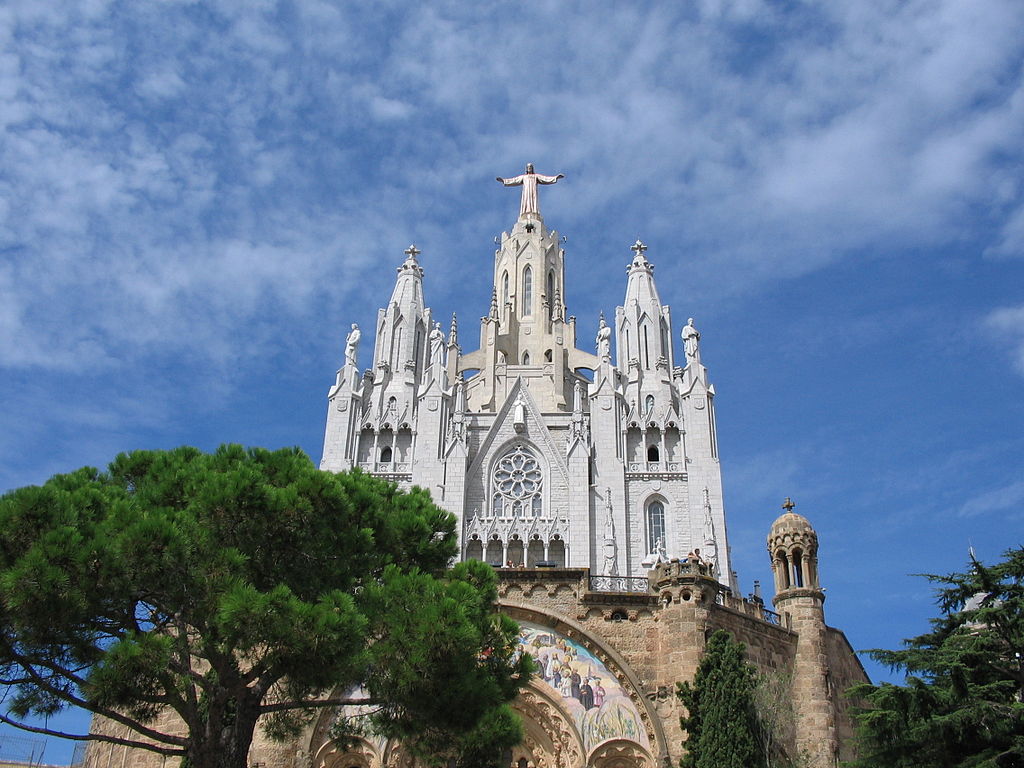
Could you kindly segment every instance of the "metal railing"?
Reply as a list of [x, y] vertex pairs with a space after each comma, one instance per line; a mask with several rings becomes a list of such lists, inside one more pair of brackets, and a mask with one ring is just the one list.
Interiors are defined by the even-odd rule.
[[765, 621], [776, 626], [781, 626], [781, 618], [780, 614], [767, 608], [762, 607], [762, 616]]
[[648, 577], [600, 576], [590, 575], [589, 580], [589, 590], [593, 592], [614, 592], [640, 594], [646, 594], [650, 592]]

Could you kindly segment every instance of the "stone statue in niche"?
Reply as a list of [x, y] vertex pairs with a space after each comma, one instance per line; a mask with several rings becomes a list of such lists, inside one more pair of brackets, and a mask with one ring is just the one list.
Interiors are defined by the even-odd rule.
[[360, 331], [357, 324], [353, 323], [350, 331], [346, 338], [345, 357], [345, 365], [354, 367], [356, 366], [357, 350], [361, 335]]

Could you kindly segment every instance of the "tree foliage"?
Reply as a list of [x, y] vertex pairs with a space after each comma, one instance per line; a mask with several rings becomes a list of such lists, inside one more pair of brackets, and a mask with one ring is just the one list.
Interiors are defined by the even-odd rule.
[[[519, 725], [505, 706], [530, 675], [530, 660], [516, 654], [516, 623], [495, 613], [496, 588], [493, 570], [477, 562], [447, 568], [456, 551], [455, 517], [435, 506], [423, 489], [401, 492], [392, 484], [359, 472], [335, 474], [318, 471], [299, 450], [268, 451], [227, 445], [210, 455], [191, 448], [120, 454], [103, 473], [88, 467], [0, 497], [0, 685], [6, 686], [4, 721], [16, 724], [33, 715], [49, 715], [71, 704], [132, 728], [133, 737], [88, 736], [183, 758], [195, 768], [243, 768], [257, 721], [261, 716], [274, 736], [293, 734], [315, 709], [350, 702], [374, 705], [374, 726], [380, 734], [402, 736], [425, 756], [433, 745], [447, 744], [449, 759], [476, 748], [479, 766], [520, 738]], [[155, 716], [170, 708], [186, 723], [185, 736], [158, 730]], [[330, 697], [331, 692], [354, 690], [366, 694]]]
[[689, 714], [681, 719], [681, 727], [687, 732], [686, 753], [681, 762], [682, 768], [758, 768], [764, 764], [757, 735], [758, 729], [754, 707], [755, 675], [753, 668], [745, 661], [743, 644], [733, 641], [725, 630], [716, 630], [709, 639], [692, 683], [679, 683], [677, 693]]
[[856, 765], [883, 768], [1003, 768], [1024, 766], [1024, 673], [1024, 547], [1006, 552], [1004, 561], [990, 567], [972, 559], [966, 572], [926, 577], [935, 584], [940, 617], [931, 620], [932, 631], [905, 641], [902, 650], [871, 650], [871, 657], [906, 673], [905, 684], [859, 685], [850, 694], [865, 701], [855, 712], [858, 724], [861, 758]]

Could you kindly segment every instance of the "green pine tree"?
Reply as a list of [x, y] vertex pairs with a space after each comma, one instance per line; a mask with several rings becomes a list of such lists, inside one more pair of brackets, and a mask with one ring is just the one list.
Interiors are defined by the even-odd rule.
[[681, 719], [681, 727], [687, 732], [686, 753], [681, 762], [682, 768], [760, 768], [764, 763], [759, 746], [754, 708], [755, 673], [744, 657], [744, 645], [732, 640], [727, 632], [718, 629], [709, 639], [692, 683], [679, 683], [677, 694], [689, 713]]
[[[195, 768], [243, 768], [258, 719], [277, 737], [293, 735], [318, 708], [357, 704], [373, 709], [376, 732], [401, 737], [434, 765], [442, 759], [488, 767], [521, 738], [521, 726], [507, 706], [531, 674], [532, 661], [518, 653], [518, 625], [495, 612], [497, 579], [489, 566], [471, 561], [447, 568], [457, 552], [454, 516], [434, 505], [423, 489], [400, 492], [395, 485], [357, 471], [337, 474], [318, 471], [300, 450], [267, 451], [227, 445], [210, 455], [191, 448], [121, 454], [104, 473], [88, 467], [0, 497], [0, 721], [46, 733], [56, 732], [24, 722], [74, 705], [118, 723], [116, 734], [90, 734], [90, 738], [152, 750]], [[161, 731], [156, 715], [171, 709], [185, 723], [186, 733]]]
[[990, 567], [972, 559], [966, 572], [926, 578], [938, 584], [937, 601], [942, 615], [932, 620], [932, 631], [905, 641], [902, 650], [871, 650], [873, 658], [906, 673], [905, 684], [859, 685], [849, 693], [863, 703], [854, 713], [858, 723], [860, 759], [854, 765], [867, 768], [1024, 768], [1024, 573], [1024, 547], [1005, 552], [1005, 561]]

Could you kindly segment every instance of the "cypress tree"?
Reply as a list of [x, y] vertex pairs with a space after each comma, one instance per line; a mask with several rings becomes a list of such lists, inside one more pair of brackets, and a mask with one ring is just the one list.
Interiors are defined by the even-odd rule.
[[682, 768], [757, 768], [764, 763], [756, 736], [756, 720], [753, 703], [755, 680], [754, 669], [744, 660], [744, 645], [732, 640], [727, 632], [718, 629], [707, 642], [705, 652], [692, 683], [679, 683], [677, 694], [689, 713], [681, 721], [682, 728], [687, 732], [686, 753], [681, 762]]

